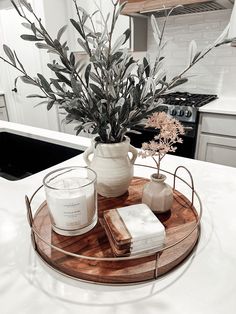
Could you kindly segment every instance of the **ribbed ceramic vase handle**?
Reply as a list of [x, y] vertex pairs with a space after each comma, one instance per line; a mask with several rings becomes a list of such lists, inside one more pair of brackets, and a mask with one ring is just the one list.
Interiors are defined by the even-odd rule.
[[130, 161], [133, 165], [136, 159], [138, 154], [137, 150], [134, 146], [130, 145], [129, 150], [129, 152], [133, 153], [132, 154], [132, 159], [131, 157]]
[[89, 158], [90, 155], [93, 154], [94, 150], [93, 152], [93, 148], [92, 146], [88, 148], [87, 148], [83, 154], [83, 156], [84, 160], [88, 167], [89, 166], [91, 165], [91, 162]]

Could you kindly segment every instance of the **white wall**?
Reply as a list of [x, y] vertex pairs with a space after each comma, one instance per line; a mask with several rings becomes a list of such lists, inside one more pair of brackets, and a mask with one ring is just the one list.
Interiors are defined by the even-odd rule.
[[[173, 76], [179, 73], [185, 67], [187, 60], [188, 48], [189, 44], [192, 39], [196, 40], [197, 44], [200, 49], [208, 45], [216, 39], [230, 21], [231, 10], [221, 10], [223, 11], [208, 12], [178, 16], [173, 16], [169, 18], [168, 24], [166, 30], [166, 37], [174, 41], [166, 47], [165, 54], [167, 59], [166, 64], [169, 76]], [[178, 90], [201, 93], [212, 93], [230, 95], [236, 96], [236, 49], [227, 45], [216, 49], [207, 56], [194, 67], [188, 74], [197, 76], [191, 78], [187, 83], [178, 88]], [[155, 50], [155, 43], [152, 34], [150, 23], [149, 22], [148, 41], [148, 49], [152, 54]], [[163, 18], [157, 19], [160, 26], [163, 22]]]

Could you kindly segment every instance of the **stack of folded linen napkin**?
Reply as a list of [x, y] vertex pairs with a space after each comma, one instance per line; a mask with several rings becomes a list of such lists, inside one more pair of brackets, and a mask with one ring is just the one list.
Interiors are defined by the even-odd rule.
[[151, 251], [153, 250], [162, 248], [165, 241], [165, 228], [147, 205], [143, 204], [133, 205], [104, 211], [103, 218], [104, 216], [104, 228], [108, 237], [112, 250], [116, 256], [128, 256]]

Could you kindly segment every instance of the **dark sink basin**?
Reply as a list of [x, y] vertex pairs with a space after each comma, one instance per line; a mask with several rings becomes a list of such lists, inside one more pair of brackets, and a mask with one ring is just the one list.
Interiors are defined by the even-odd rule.
[[0, 132], [0, 145], [1, 149], [0, 158], [0, 176], [4, 178], [12, 181], [22, 179], [64, 161], [77, 155], [83, 152], [81, 150], [54, 144], [39, 140], [30, 138], [23, 136], [10, 133], [6, 132]]

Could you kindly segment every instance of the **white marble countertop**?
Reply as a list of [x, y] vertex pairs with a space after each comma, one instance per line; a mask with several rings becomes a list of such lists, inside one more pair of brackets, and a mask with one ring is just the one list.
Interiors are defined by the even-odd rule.
[[73, 135], [67, 134], [62, 132], [58, 132], [45, 129], [38, 128], [10, 122], [2, 121], [0, 119], [0, 132], [4, 132], [5, 131], [16, 134], [25, 136], [36, 139], [39, 139], [43, 141], [50, 142], [60, 145], [68, 146], [70, 147], [79, 149], [84, 150], [90, 145], [90, 139], [89, 139], [85, 137], [80, 137]]
[[[235, 292], [236, 288], [236, 252], [235, 248], [236, 238], [236, 219], [235, 202], [236, 180], [236, 168], [229, 167], [193, 160], [172, 156], [166, 156], [163, 160], [162, 167], [172, 172], [179, 165], [184, 165], [190, 170], [193, 176], [196, 190], [200, 196], [203, 204], [203, 212], [200, 241], [194, 253], [176, 269], [155, 281], [138, 285], [122, 286], [110, 286], [85, 283], [72, 280], [58, 274], [43, 265], [35, 254], [30, 242], [30, 232], [26, 217], [26, 211], [24, 201], [25, 194], [30, 196], [42, 182], [43, 177], [49, 170], [44, 171], [19, 181], [10, 181], [0, 178], [0, 250], [1, 254], [0, 263], [0, 303], [1, 313], [6, 314], [18, 313], [23, 314], [69, 314], [88, 313], [103, 314], [118, 313], [141, 314], [145, 313], [152, 314], [235, 314], [236, 304]], [[63, 134], [39, 129], [4, 123], [0, 123], [0, 128], [16, 132], [28, 132], [29, 136], [40, 138], [52, 138], [53, 142], [71, 140], [73, 146], [76, 140]], [[83, 159], [80, 155], [63, 163], [63, 165], [84, 165]], [[77, 141], [86, 146], [89, 140], [77, 137]], [[138, 162], [151, 164], [151, 160], [142, 160]], [[184, 179], [188, 180], [187, 175], [183, 174]]]
[[236, 98], [232, 98], [220, 97], [220, 98], [213, 101], [199, 108], [199, 112], [206, 113], [227, 114], [225, 115], [236, 115]]

